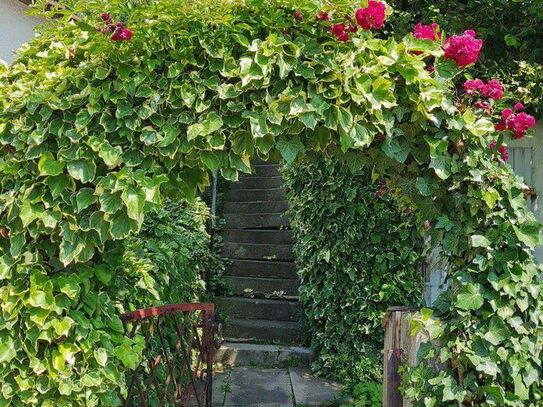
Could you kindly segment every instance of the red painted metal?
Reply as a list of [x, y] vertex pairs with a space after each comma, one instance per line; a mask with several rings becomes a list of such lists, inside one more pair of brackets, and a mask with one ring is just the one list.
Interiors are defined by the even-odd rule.
[[179, 407], [211, 407], [212, 399], [212, 367], [214, 351], [221, 343], [214, 338], [217, 327], [214, 321], [214, 304], [202, 303], [187, 303], [167, 305], [135, 311], [119, 316], [125, 325], [125, 330], [130, 339], [140, 335], [145, 338], [144, 358], [131, 375], [129, 379], [127, 393], [122, 396], [122, 407]]

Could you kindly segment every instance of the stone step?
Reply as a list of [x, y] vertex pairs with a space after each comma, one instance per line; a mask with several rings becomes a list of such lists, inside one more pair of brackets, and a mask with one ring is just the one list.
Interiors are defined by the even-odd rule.
[[289, 298], [297, 298], [298, 294], [299, 283], [299, 279], [266, 278], [244, 277], [224, 275], [229, 287], [234, 295], [251, 295], [260, 297], [267, 296], [283, 296]]
[[238, 213], [236, 214], [224, 214], [225, 223], [228, 228], [237, 228], [241, 229], [256, 228], [278, 228], [288, 226], [289, 222], [287, 218], [284, 214], [280, 213], [254, 214], [244, 214]]
[[241, 366], [279, 366], [286, 363], [291, 364], [294, 360], [301, 366], [309, 366], [313, 359], [313, 353], [309, 348], [292, 346], [267, 345], [247, 343], [225, 342], [221, 346], [216, 352], [214, 356], [214, 361], [230, 367]]
[[269, 189], [280, 188], [283, 184], [283, 180], [281, 176], [271, 177], [246, 176], [240, 178], [238, 182], [230, 183], [230, 190], [249, 189]]
[[222, 249], [222, 256], [229, 259], [268, 260], [291, 261], [295, 260], [291, 244], [284, 245], [264, 244], [236, 243], [224, 242]]
[[268, 244], [293, 244], [293, 236], [292, 231], [287, 229], [283, 230], [239, 229], [223, 229], [222, 234], [224, 242], [241, 243]]
[[284, 321], [256, 320], [251, 320], [230, 318], [223, 326], [223, 336], [226, 340], [233, 341], [263, 341], [273, 343], [294, 344], [298, 344], [303, 342], [302, 334], [303, 336], [302, 328], [298, 322]]
[[285, 199], [281, 201], [265, 201], [231, 202], [226, 202], [224, 206], [224, 213], [244, 213], [248, 214], [257, 213], [261, 214], [264, 213], [280, 213], [286, 211], [288, 208], [288, 203]]
[[241, 277], [266, 278], [274, 277], [280, 279], [292, 279], [294, 280], [298, 278], [295, 264], [292, 262], [284, 262], [276, 261], [278, 262], [251, 260], [233, 260], [226, 265], [226, 275]]
[[301, 304], [296, 301], [291, 301], [271, 299], [236, 297], [215, 297], [215, 303], [219, 311], [224, 312], [229, 318], [248, 319], [255, 319], [285, 321], [297, 321], [303, 318], [303, 312]]
[[261, 177], [273, 177], [280, 176], [280, 165], [276, 164], [264, 164], [260, 165], [255, 165], [254, 167], [255, 171], [254, 175]]
[[274, 165], [278, 165], [280, 164], [276, 161], [268, 160], [270, 161], [265, 161], [258, 159], [254, 159], [250, 161], [255, 167], [258, 166]]
[[226, 202], [243, 202], [266, 201], [277, 201], [286, 200], [286, 196], [284, 190], [281, 188], [274, 188], [270, 189], [231, 189], [227, 192], [226, 197]]

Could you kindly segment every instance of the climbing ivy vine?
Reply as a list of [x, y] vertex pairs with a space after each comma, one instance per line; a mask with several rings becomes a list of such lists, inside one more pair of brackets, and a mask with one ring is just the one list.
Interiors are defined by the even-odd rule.
[[533, 120], [518, 112], [505, 115], [501, 134], [493, 129], [500, 113], [493, 113], [452, 92], [452, 78], [476, 59], [481, 46], [473, 31], [446, 38], [445, 33], [409, 35], [400, 41], [373, 37], [392, 10], [375, 1], [358, 5], [344, 0], [324, 5], [310, 1], [234, 0], [230, 2], [169, 0], [138, 2], [113, 1], [68, 2], [68, 9], [51, 9], [48, 13], [58, 15], [0, 76], [0, 299], [0, 405], [83, 406], [118, 406], [117, 390], [123, 392], [123, 373], [134, 366], [141, 348], [141, 338], [128, 343], [112, 303], [96, 286], [107, 242], [126, 238], [140, 229], [147, 211], [161, 205], [164, 197], [191, 197], [208, 183], [209, 172], [219, 170], [228, 179], [236, 180], [238, 171], [251, 172], [250, 157], [280, 156], [290, 163], [309, 150], [321, 151], [336, 145], [353, 167], [367, 166], [401, 193], [448, 260], [451, 289], [441, 297], [434, 311], [437, 321], [422, 313], [419, 329], [426, 329], [441, 347], [425, 346], [421, 357], [446, 362], [440, 371], [424, 360], [408, 376], [408, 394], [421, 406], [480, 405], [536, 406], [540, 401], [542, 322], [539, 268], [533, 261], [533, 246], [539, 242], [540, 225], [526, 208], [523, 185], [497, 155], [508, 130], [526, 132]]
[[283, 172], [289, 207], [288, 217], [295, 236], [294, 250], [300, 282], [300, 300], [303, 304], [310, 331], [311, 345], [316, 357], [311, 367], [316, 373], [339, 379], [343, 384], [352, 385], [362, 382], [381, 381], [384, 331], [381, 326], [386, 309], [392, 305], [420, 306], [423, 302], [423, 238], [414, 226], [415, 216], [409, 207], [399, 206], [383, 179], [374, 181], [366, 169], [352, 170], [340, 152], [310, 152], [301, 159], [283, 168]]

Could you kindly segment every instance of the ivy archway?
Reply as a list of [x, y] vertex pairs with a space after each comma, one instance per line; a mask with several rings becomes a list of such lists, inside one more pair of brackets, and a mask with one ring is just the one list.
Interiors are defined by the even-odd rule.
[[409, 396], [422, 406], [537, 406], [541, 397], [542, 309], [538, 267], [532, 257], [541, 226], [526, 208], [522, 183], [503, 162], [503, 136], [496, 128], [523, 136], [534, 118], [514, 111], [493, 114], [503, 101], [499, 83], [468, 83], [465, 98], [452, 81], [465, 65], [475, 62], [481, 45], [472, 31], [446, 39], [436, 26], [422, 26], [401, 41], [377, 36], [386, 14], [383, 4], [372, 1], [359, 7], [349, 1], [323, 5], [305, 0], [234, 0], [230, 2], [164, 0], [135, 2], [75, 2], [70, 11], [50, 10], [60, 16], [21, 52], [19, 58], [0, 77], [1, 208], [0, 277], [0, 405], [82, 406], [116, 406], [116, 391], [123, 388], [123, 371], [133, 363], [138, 346], [122, 337], [113, 297], [103, 291], [96, 276], [105, 246], [138, 230], [146, 212], [168, 196], [190, 196], [207, 184], [210, 171], [220, 170], [223, 176], [235, 181], [238, 171], [250, 172], [250, 157], [279, 157], [292, 162], [306, 151], [340, 147], [353, 167], [367, 166], [393, 183], [447, 257], [452, 287], [441, 296], [434, 309], [439, 325], [422, 316], [421, 325], [442, 347], [425, 346], [423, 357], [449, 363], [445, 369], [435, 372], [425, 360], [407, 376]]

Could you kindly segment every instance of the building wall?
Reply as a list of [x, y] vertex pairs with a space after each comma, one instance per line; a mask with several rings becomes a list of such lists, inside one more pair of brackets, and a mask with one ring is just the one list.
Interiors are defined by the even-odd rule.
[[[539, 119], [536, 127], [534, 136], [530, 138], [526, 137], [518, 140], [512, 140], [508, 142], [510, 153], [509, 163], [518, 175], [522, 176], [529, 187], [534, 189], [535, 194], [529, 198], [529, 205], [539, 222], [543, 222], [543, 123], [543, 119]], [[539, 262], [543, 264], [543, 246], [536, 247], [536, 256]]]
[[0, 60], [9, 63], [14, 60], [14, 51], [34, 36], [34, 30], [35, 26], [41, 23], [41, 19], [25, 14], [29, 7], [17, 0], [0, 0]]

